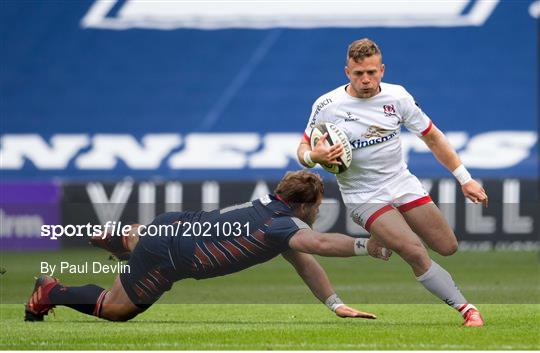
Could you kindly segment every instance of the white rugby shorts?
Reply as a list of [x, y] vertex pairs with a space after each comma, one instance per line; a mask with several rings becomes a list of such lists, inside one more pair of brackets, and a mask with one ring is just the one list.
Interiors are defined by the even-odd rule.
[[430, 196], [416, 176], [407, 171], [398, 177], [394, 178], [389, 182], [373, 192], [367, 194], [355, 193], [343, 193], [342, 196], [350, 216], [354, 222], [365, 228], [368, 232], [371, 225], [379, 216], [392, 209], [396, 209], [402, 213], [424, 204], [433, 202]]

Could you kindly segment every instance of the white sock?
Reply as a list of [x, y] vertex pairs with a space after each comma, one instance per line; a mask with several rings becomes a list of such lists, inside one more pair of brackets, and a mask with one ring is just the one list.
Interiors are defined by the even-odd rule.
[[468, 303], [448, 272], [435, 262], [432, 259], [432, 263], [429, 269], [423, 274], [416, 279], [427, 289], [446, 303], [456, 309], [463, 315], [471, 308], [475, 308], [474, 305]]

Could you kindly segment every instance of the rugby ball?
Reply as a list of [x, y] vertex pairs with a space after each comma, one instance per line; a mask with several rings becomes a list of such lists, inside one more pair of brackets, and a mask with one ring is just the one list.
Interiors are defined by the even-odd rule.
[[327, 133], [326, 143], [331, 146], [338, 143], [342, 144], [344, 148], [344, 153], [337, 159], [343, 164], [339, 165], [330, 165], [320, 164], [327, 171], [334, 174], [339, 174], [345, 172], [350, 167], [352, 160], [352, 147], [349, 142], [347, 135], [335, 124], [328, 122], [323, 122], [316, 125], [313, 129], [310, 136], [310, 142], [312, 150], [314, 149], [317, 143], [322, 136]]

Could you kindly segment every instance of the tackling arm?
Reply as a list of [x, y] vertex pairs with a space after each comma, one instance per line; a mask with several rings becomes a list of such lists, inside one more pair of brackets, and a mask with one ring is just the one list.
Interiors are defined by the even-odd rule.
[[289, 250], [281, 254], [288, 262], [292, 264], [296, 271], [317, 298], [324, 303], [327, 298], [334, 294], [334, 291], [324, 270], [312, 255], [301, 253], [293, 250]]
[[373, 257], [388, 260], [392, 253], [372, 239], [354, 238], [343, 234], [335, 233], [322, 233], [316, 232], [310, 229], [300, 229], [289, 239], [289, 247], [294, 250], [310, 254], [315, 254], [328, 257], [348, 257], [358, 255], [365, 255], [369, 254]]
[[297, 272], [316, 297], [332, 309], [339, 317], [358, 317], [376, 319], [375, 315], [369, 313], [361, 312], [347, 306], [342, 303], [333, 307], [329, 302], [328, 299], [333, 298], [338, 298], [333, 289], [326, 273], [324, 270], [312, 255], [302, 253], [292, 250], [288, 250], [282, 254], [285, 259], [290, 263], [291, 263]]
[[[447, 140], [442, 132], [434, 125], [426, 135], [421, 137], [431, 151], [439, 162], [455, 175], [456, 175], [455, 171], [461, 168], [466, 172], [458, 155], [454, 149]], [[462, 190], [465, 196], [475, 203], [482, 202], [487, 208], [488, 200], [487, 193], [480, 184], [473, 179], [470, 180], [462, 184]], [[467, 171], [467, 175], [470, 176]]]

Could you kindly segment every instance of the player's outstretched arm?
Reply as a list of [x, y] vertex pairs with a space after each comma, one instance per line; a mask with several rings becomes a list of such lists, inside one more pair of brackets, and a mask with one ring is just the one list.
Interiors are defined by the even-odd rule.
[[294, 250], [310, 254], [315, 254], [328, 257], [344, 257], [368, 255], [380, 259], [387, 260], [391, 255], [391, 251], [383, 247], [374, 240], [362, 238], [354, 238], [343, 234], [335, 233], [320, 233], [307, 228], [298, 230], [289, 240], [289, 247]]
[[470, 175], [463, 165], [456, 151], [450, 144], [444, 135], [434, 124], [427, 134], [421, 137], [423, 140], [439, 162], [452, 172], [461, 184], [464, 196], [475, 203], [483, 203], [486, 208], [488, 204], [488, 197], [486, 192], [482, 186], [470, 176]]
[[334, 291], [326, 273], [324, 270], [312, 255], [298, 252], [290, 249], [282, 254], [285, 259], [292, 264], [297, 272], [316, 297], [325, 304], [340, 317], [344, 318], [348, 317], [374, 319], [377, 317], [373, 314], [359, 311], [344, 304]]

